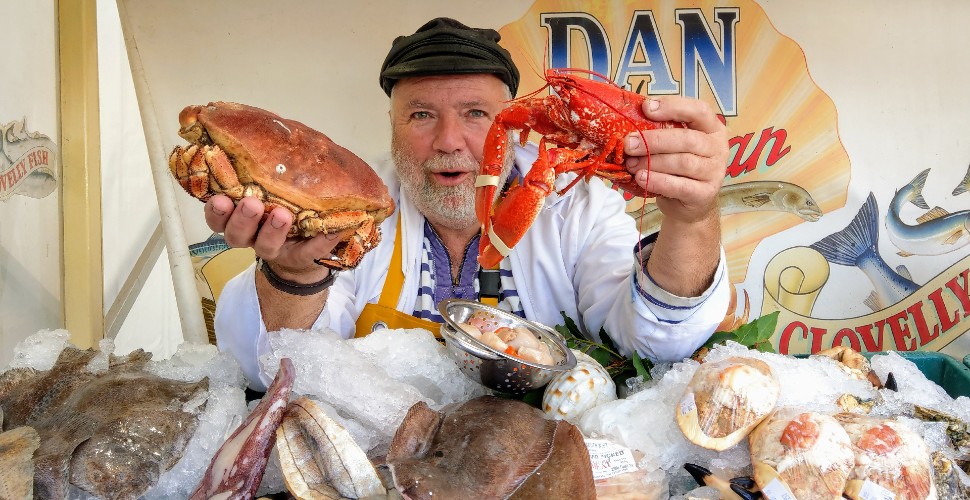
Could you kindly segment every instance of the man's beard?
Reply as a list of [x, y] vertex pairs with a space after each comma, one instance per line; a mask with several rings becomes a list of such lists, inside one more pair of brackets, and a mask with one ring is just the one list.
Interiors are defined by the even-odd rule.
[[[475, 210], [475, 201], [476, 189], [474, 185], [479, 169], [479, 165], [472, 155], [466, 152], [451, 154], [438, 154], [421, 164], [416, 161], [410, 148], [392, 132], [392, 156], [404, 191], [421, 213], [434, 223], [452, 229], [463, 229], [479, 226]], [[474, 173], [467, 181], [457, 186], [442, 186], [431, 181], [430, 174], [443, 171], [457, 171]], [[510, 146], [501, 174], [499, 186], [503, 186], [511, 168], [514, 149]]]

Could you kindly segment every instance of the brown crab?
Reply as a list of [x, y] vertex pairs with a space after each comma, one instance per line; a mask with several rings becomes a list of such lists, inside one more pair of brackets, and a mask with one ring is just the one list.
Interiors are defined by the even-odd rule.
[[179, 114], [180, 136], [192, 144], [186, 148], [176, 147], [168, 158], [172, 173], [189, 194], [203, 201], [215, 194], [226, 194], [236, 202], [246, 196], [255, 196], [264, 202], [267, 212], [280, 205], [294, 213], [294, 223], [289, 236], [311, 237], [319, 233], [333, 233], [353, 229], [353, 233], [335, 249], [334, 256], [317, 261], [334, 269], [354, 268], [365, 254], [380, 241], [379, 224], [394, 211], [394, 203], [379, 176], [361, 159], [323, 134], [297, 121], [286, 119], [260, 108], [229, 102], [214, 102], [205, 106], [189, 105]]

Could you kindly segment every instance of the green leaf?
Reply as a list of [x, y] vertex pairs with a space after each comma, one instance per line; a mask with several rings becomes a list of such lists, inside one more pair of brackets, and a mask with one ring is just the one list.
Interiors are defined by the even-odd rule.
[[[639, 355], [637, 351], [633, 351], [632, 363], [637, 375], [642, 377], [644, 381], [651, 380], [649, 369], [644, 366], [643, 359]], [[652, 364], [647, 359], [647, 363]]]

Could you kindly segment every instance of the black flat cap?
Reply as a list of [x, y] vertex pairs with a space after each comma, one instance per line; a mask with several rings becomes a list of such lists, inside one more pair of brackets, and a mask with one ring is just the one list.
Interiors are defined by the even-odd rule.
[[452, 74], [493, 73], [506, 83], [514, 97], [519, 83], [519, 73], [512, 60], [510, 53], [498, 44], [501, 37], [496, 30], [471, 28], [453, 19], [441, 17], [431, 20], [410, 36], [399, 36], [394, 40], [381, 68], [380, 85], [389, 97], [393, 86], [400, 79], [406, 77]]

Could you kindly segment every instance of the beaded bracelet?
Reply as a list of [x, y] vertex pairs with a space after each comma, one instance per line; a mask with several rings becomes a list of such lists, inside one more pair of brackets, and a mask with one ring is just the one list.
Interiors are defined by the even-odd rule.
[[334, 270], [331, 270], [328, 276], [322, 280], [315, 283], [304, 284], [286, 280], [278, 276], [263, 259], [257, 257], [257, 267], [263, 274], [272, 287], [278, 290], [288, 294], [300, 296], [308, 296], [317, 294], [329, 288], [334, 282], [338, 273]]

